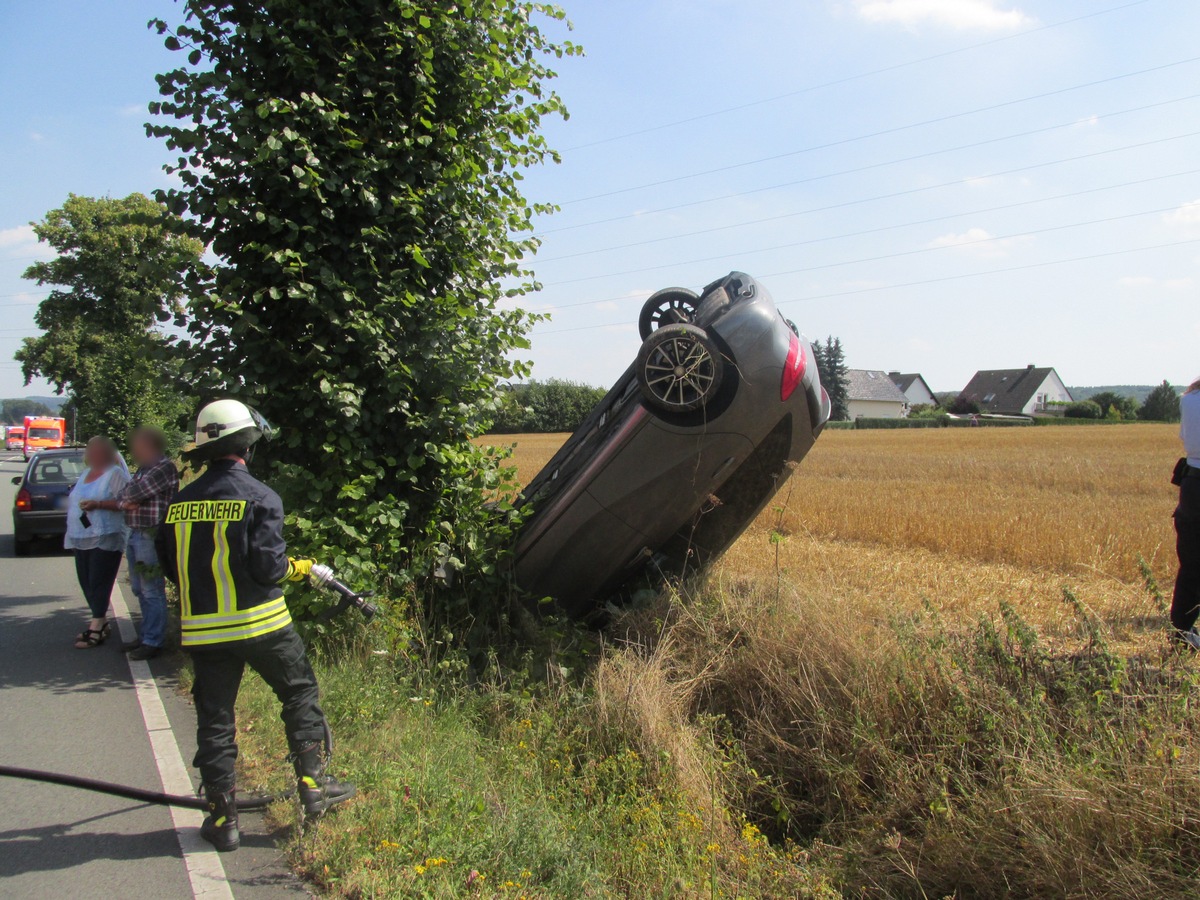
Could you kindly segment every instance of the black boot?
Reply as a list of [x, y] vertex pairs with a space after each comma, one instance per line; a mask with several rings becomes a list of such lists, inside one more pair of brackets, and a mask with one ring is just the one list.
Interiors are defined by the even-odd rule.
[[240, 844], [240, 836], [238, 824], [238, 813], [236, 803], [236, 792], [232, 789], [227, 792], [206, 791], [206, 798], [208, 813], [201, 827], [201, 836], [215, 847], [218, 852], [231, 852], [237, 850]]
[[357, 788], [351, 783], [338, 781], [325, 773], [326, 764], [322, 744], [314, 742], [293, 753], [293, 760], [298, 780], [298, 792], [306, 818], [313, 818], [319, 816], [332, 807], [354, 796]]

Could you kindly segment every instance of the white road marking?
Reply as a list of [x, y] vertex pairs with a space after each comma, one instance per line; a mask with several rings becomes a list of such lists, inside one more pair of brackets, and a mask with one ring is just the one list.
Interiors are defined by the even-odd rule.
[[[128, 663], [163, 789], [168, 794], [191, 795], [194, 789], [176, 741], [154, 678], [147, 662], [127, 658]], [[169, 807], [194, 897], [206, 900], [234, 900], [219, 854], [200, 837], [199, 830], [204, 814], [197, 810]], [[111, 602], [122, 641], [131, 642], [137, 637], [124, 596], [125, 585], [121, 582], [119, 590], [114, 592]]]

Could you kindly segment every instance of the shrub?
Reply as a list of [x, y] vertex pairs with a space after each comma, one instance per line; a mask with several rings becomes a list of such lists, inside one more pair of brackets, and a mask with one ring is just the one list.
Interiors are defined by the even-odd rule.
[[855, 420], [855, 427], [861, 430], [887, 429], [941, 428], [944, 423], [942, 418], [875, 418], [861, 417]]
[[1074, 402], [1068, 405], [1065, 410], [1065, 417], [1075, 419], [1089, 419], [1094, 420], [1103, 418], [1103, 411], [1100, 405], [1092, 401], [1091, 400]]
[[951, 402], [947, 408], [948, 412], [955, 415], [972, 415], [981, 413], [982, 409], [977, 399], [964, 394], [957, 397]]

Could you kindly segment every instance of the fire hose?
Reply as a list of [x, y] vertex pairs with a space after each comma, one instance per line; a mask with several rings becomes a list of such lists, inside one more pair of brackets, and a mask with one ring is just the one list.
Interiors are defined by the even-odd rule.
[[[198, 796], [175, 795], [127, 786], [85, 777], [12, 766], [0, 765], [0, 776], [65, 786], [155, 805], [203, 810], [207, 809], [206, 801]], [[332, 591], [341, 597], [339, 603], [319, 616], [317, 621], [328, 621], [353, 607], [357, 608], [368, 622], [378, 614], [378, 606], [369, 600], [373, 593], [358, 593], [335, 578], [333, 569], [321, 564], [314, 564], [310, 573], [310, 583], [315, 587]], [[266, 809], [271, 803], [295, 796], [295, 789], [277, 794], [237, 798], [238, 811], [252, 811]], [[326, 725], [326, 752], [332, 752], [332, 737]]]

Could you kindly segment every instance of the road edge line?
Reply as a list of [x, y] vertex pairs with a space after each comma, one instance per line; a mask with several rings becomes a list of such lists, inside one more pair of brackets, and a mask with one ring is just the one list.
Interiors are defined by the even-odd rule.
[[[169, 720], [155, 679], [148, 663], [126, 657], [162, 787], [167, 794], [190, 795], [194, 789]], [[169, 807], [193, 896], [207, 900], [234, 900], [224, 867], [217, 852], [200, 837], [199, 829], [204, 815], [198, 810]], [[126, 586], [122, 577], [110, 601], [122, 641], [131, 642], [137, 637], [125, 598]]]

